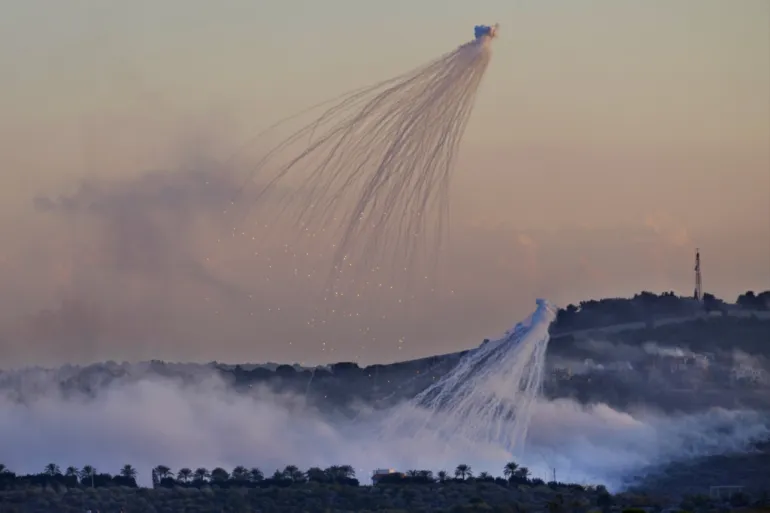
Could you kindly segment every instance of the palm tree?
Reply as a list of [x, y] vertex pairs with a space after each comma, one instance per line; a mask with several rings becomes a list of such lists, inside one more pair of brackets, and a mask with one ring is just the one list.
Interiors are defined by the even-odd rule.
[[65, 476], [68, 477], [78, 477], [80, 474], [79, 470], [75, 467], [73, 466], [69, 466], [65, 471]]
[[527, 467], [522, 467], [518, 468], [515, 474], [516, 476], [517, 477], [525, 480], [528, 479], [531, 474], [531, 473]]
[[54, 463], [50, 463], [45, 467], [44, 474], [51, 476], [56, 476], [61, 475], [61, 471], [59, 466]]
[[419, 476], [419, 471], [417, 470], [408, 470], [406, 473], [407, 476], [412, 477], [414, 478]]
[[249, 477], [249, 473], [248, 469], [244, 466], [236, 466], [233, 470], [231, 474], [233, 480], [246, 481]]
[[170, 468], [164, 465], [159, 465], [153, 469], [159, 480], [162, 480], [173, 476]]
[[210, 475], [211, 477], [211, 481], [220, 483], [228, 480], [230, 476], [228, 472], [224, 469], [220, 467], [217, 467], [212, 470]]
[[177, 479], [184, 483], [188, 483], [191, 479], [193, 474], [192, 469], [184, 467], [186, 468], [182, 468], [178, 471], [177, 478]]
[[486, 480], [490, 478], [491, 477], [489, 473], [485, 471], [484, 471], [480, 473], [478, 477], [482, 480]]
[[129, 464], [125, 464], [120, 471], [120, 475], [126, 479], [135, 479], [137, 475], [137, 473], [136, 469]]
[[203, 481], [207, 479], [210, 475], [208, 470], [206, 468], [200, 467], [201, 468], [197, 468], [194, 472], [195, 480], [198, 481]]
[[82, 484], [88, 479], [90, 479], [92, 488], [95, 486], [94, 479], [96, 473], [96, 469], [90, 465], [84, 465], [80, 472], [80, 479]]
[[448, 476], [446, 471], [442, 470], [440, 470], [437, 474], [437, 475], [439, 482], [444, 483], [447, 479]]
[[461, 478], [463, 480], [467, 480], [465, 479], [472, 476], [472, 471], [471, 467], [466, 464], [461, 464], [456, 467], [455, 472], [455, 477]]
[[252, 467], [249, 472], [250, 476], [250, 480], [253, 482], [259, 482], [264, 480], [264, 475], [262, 471], [258, 468], [256, 467]]
[[503, 472], [504, 477], [509, 480], [515, 475], [519, 467], [520, 466], [516, 463], [512, 461], [507, 463], [504, 467]]

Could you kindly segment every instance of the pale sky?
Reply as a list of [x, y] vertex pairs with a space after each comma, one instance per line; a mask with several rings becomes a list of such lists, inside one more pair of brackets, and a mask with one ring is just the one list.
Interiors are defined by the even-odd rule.
[[[527, 314], [541, 295], [560, 304], [608, 295], [628, 296], [640, 290], [691, 292], [693, 249], [702, 250], [705, 289], [731, 300], [741, 291], [770, 289], [770, 2], [763, 0], [485, 0], [312, 1], [308, 0], [137, 0], [126, 2], [5, 0], [0, 26], [0, 360], [5, 365], [135, 359], [250, 361], [390, 361], [464, 348], [499, 334]], [[224, 159], [262, 128], [313, 103], [411, 69], [471, 39], [475, 24], [497, 22], [502, 26], [461, 151], [452, 198], [452, 237], [438, 285], [412, 308], [398, 306], [395, 296], [357, 306], [356, 322], [317, 312], [316, 298], [286, 275], [243, 260], [226, 268], [210, 263], [216, 207], [163, 205], [162, 219], [149, 219], [136, 197], [158, 191], [148, 171], [203, 165], [204, 159]], [[122, 202], [121, 215], [75, 223], [70, 216], [34, 209], [33, 198], [73, 195], [82, 180], [103, 182], [107, 196], [83, 196]], [[58, 306], [65, 296], [90, 305], [88, 314]], [[248, 249], [233, 244], [219, 254], [247, 254]], [[47, 318], [35, 313], [47, 308], [55, 311]], [[242, 306], [244, 293], [257, 303]]]

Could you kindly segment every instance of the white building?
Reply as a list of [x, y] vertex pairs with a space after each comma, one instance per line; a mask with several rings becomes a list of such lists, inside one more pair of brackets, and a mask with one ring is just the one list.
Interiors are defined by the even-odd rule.
[[382, 477], [395, 474], [401, 474], [394, 469], [385, 468], [387, 469], [374, 469], [372, 476], [372, 481], [373, 485], [376, 485]]

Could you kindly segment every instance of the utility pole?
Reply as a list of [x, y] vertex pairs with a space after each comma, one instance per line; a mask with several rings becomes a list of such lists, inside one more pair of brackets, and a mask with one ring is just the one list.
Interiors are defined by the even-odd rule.
[[699, 302], [703, 300], [702, 287], [701, 271], [700, 262], [700, 256], [699, 249], [696, 248], [695, 263], [695, 282], [694, 299]]

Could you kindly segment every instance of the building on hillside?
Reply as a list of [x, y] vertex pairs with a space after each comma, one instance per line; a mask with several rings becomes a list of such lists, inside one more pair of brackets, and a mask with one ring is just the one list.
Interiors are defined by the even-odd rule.
[[372, 484], [375, 485], [384, 477], [387, 476], [401, 474], [394, 469], [374, 469], [372, 476]]

